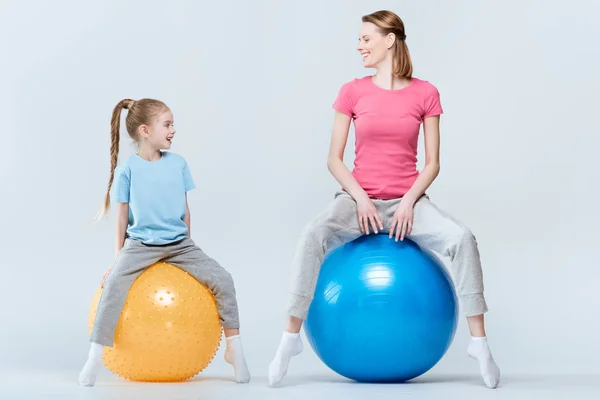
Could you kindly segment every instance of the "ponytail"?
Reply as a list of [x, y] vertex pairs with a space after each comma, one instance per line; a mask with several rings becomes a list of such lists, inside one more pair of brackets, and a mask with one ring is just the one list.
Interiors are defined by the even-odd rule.
[[110, 132], [111, 136], [110, 157], [110, 175], [102, 208], [98, 217], [98, 219], [102, 218], [108, 212], [110, 205], [110, 192], [114, 179], [114, 172], [117, 166], [118, 161], [120, 134], [120, 127], [121, 113], [123, 109], [131, 110], [136, 101], [129, 99], [123, 99], [115, 107], [112, 113]]
[[396, 77], [400, 78], [411, 79], [413, 72], [413, 68], [409, 50], [405, 40], [405, 36], [400, 36], [396, 35], [396, 38], [394, 52], [394, 68], [393, 73]]

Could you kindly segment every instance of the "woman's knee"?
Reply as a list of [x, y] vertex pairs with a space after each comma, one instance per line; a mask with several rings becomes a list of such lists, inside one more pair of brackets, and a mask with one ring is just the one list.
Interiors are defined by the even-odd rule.
[[467, 226], [463, 224], [457, 223], [453, 230], [450, 242], [450, 247], [477, 246], [477, 240], [471, 229]]
[[460, 241], [462, 242], [476, 244], [477, 242], [476, 238], [474, 234], [470, 228], [465, 225], [461, 225], [460, 230]]
[[327, 222], [322, 219], [324, 218], [317, 217], [312, 220], [304, 226], [301, 233], [299, 242], [302, 247], [319, 245], [319, 243], [323, 243], [326, 238], [327, 234]]

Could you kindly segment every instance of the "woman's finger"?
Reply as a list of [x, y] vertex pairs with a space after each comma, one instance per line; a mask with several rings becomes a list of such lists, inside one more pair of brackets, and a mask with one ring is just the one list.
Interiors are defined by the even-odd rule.
[[403, 241], [406, 235], [406, 233], [408, 226], [408, 220], [405, 220], [403, 224], [402, 229], [400, 240]]
[[405, 223], [404, 219], [403, 218], [399, 220], [398, 223], [396, 230], [396, 235], [395, 240], [398, 241], [400, 237], [403, 227], [403, 226]]
[[389, 231], [389, 238], [391, 239], [394, 235], [394, 230], [396, 226], [397, 222], [397, 218], [398, 217], [394, 216], [391, 223]]
[[376, 220], [374, 215], [372, 215], [369, 217], [369, 221], [371, 222], [373, 229], [374, 233], [377, 234], [378, 234], [378, 228]]
[[378, 212], [375, 215], [376, 220], [378, 224], [380, 230], [383, 230], [384, 228], [383, 223]]

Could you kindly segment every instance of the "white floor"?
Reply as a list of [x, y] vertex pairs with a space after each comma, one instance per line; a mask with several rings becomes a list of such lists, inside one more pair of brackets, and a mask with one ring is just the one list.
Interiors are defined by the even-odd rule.
[[458, 399], [528, 399], [561, 400], [600, 399], [600, 375], [588, 375], [504, 376], [500, 387], [495, 390], [486, 389], [475, 376], [428, 375], [407, 384], [379, 385], [354, 383], [332, 374], [319, 376], [297, 375], [287, 377], [282, 386], [277, 388], [268, 388], [266, 377], [256, 376], [248, 385], [235, 384], [228, 376], [201, 376], [185, 383], [173, 384], [143, 384], [124, 381], [108, 373], [101, 375], [95, 387], [89, 388], [81, 387], [76, 383], [77, 372], [53, 371], [17, 372], [3, 372], [0, 381], [0, 400], [62, 399], [126, 399], [130, 400], [241, 399], [299, 399], [303, 400], [338, 399], [391, 399], [401, 397], [417, 398], [421, 400]]

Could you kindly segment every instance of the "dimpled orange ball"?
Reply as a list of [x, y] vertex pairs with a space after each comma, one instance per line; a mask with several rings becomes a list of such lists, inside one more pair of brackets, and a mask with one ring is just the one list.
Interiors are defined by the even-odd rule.
[[[116, 329], [113, 347], [104, 347], [103, 364], [112, 372], [124, 378], [135, 381], [166, 382], [181, 381], [191, 378], [203, 370], [213, 359], [220, 344], [222, 330], [214, 297], [207, 288], [186, 272], [172, 265], [160, 262], [151, 266], [136, 279], [131, 287]], [[99, 288], [94, 296], [88, 318], [88, 328], [91, 333], [102, 288]]]

